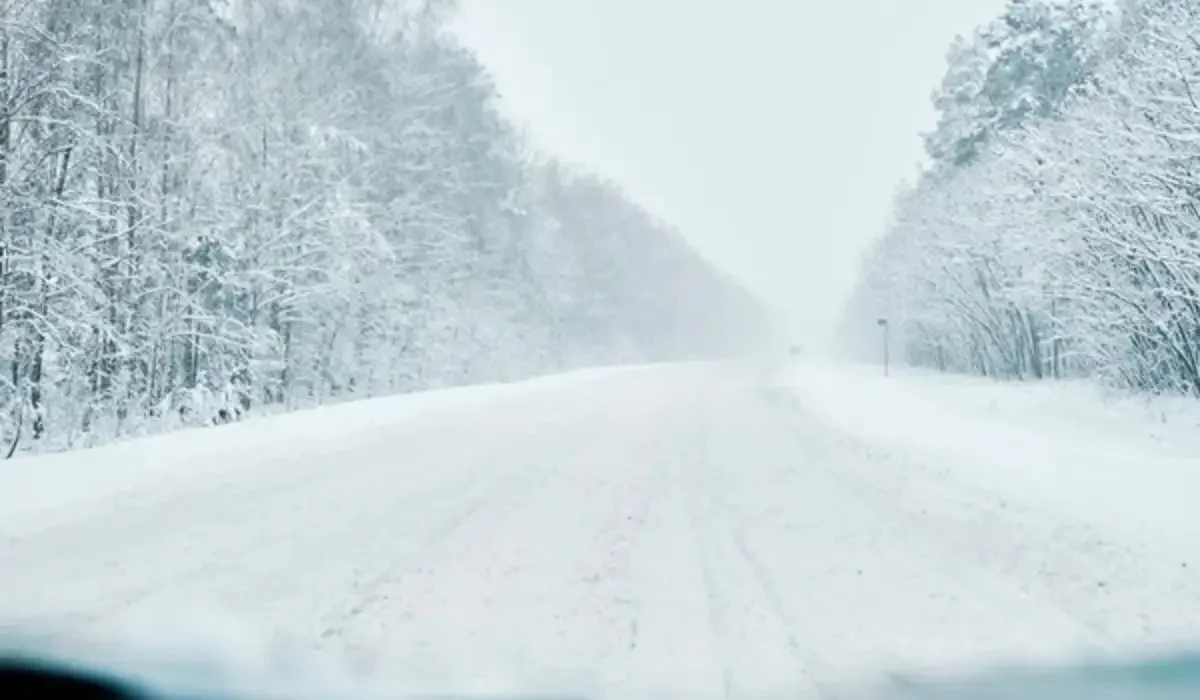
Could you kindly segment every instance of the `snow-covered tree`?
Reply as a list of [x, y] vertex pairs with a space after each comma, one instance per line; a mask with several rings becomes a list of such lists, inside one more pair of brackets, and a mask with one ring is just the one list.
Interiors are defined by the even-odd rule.
[[979, 157], [992, 136], [1019, 127], [1029, 119], [1053, 117], [1076, 88], [1091, 81], [1103, 51], [1102, 30], [1110, 18], [1104, 3], [1097, 0], [1072, 0], [1060, 3], [1047, 0], [1010, 0], [1000, 17], [977, 30], [970, 38], [957, 37], [947, 55], [948, 71], [932, 100], [941, 117], [936, 129], [925, 137], [928, 154], [940, 165], [963, 166]]
[[[496, 90], [479, 60], [446, 30], [454, 2], [389, 0], [24, 0], [0, 5], [0, 440], [7, 446], [54, 450], [177, 425], [228, 421], [258, 407], [293, 407], [449, 384], [511, 378], [583, 364], [725, 352], [736, 319], [763, 319], [756, 303], [687, 248], [681, 238], [608, 183], [535, 154], [496, 108]], [[738, 307], [720, 322], [710, 310]]]
[[[1070, 64], [1091, 66], [1072, 87], [1044, 93], [1063, 97], [1052, 109], [1030, 109], [1014, 122], [990, 131], [973, 157], [926, 173], [914, 189], [896, 201], [896, 223], [864, 264], [864, 275], [848, 313], [848, 327], [861, 335], [868, 315], [887, 305], [903, 328], [905, 358], [912, 362], [997, 376], [1095, 375], [1122, 386], [1155, 391], [1180, 391], [1200, 395], [1200, 222], [1195, 200], [1200, 188], [1200, 104], [1195, 90], [1200, 78], [1200, 6], [1187, 0], [1131, 0], [1121, 3], [1119, 18], [1069, 23], [1085, 34], [1059, 45], [1097, 47], [1095, 60]], [[1075, 4], [1041, 8], [1034, 15], [1068, 12]]]

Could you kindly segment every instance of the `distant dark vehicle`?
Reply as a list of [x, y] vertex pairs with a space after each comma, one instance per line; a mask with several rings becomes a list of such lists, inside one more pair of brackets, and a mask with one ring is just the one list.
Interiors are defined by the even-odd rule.
[[794, 357], [800, 356], [803, 352], [803, 348], [800, 344], [795, 344], [790, 346], [789, 351], [790, 355]]

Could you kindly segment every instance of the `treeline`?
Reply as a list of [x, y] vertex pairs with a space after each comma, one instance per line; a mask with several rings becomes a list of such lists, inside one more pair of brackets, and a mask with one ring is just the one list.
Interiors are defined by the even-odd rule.
[[711, 269], [669, 228], [631, 202], [612, 184], [533, 154], [495, 109], [496, 91], [477, 59], [444, 28], [454, 7], [446, 3], [373, 0], [13, 0], [0, 3], [0, 434], [6, 448], [59, 449], [178, 426], [230, 420], [257, 406], [288, 408], [451, 384], [516, 378], [579, 365], [726, 354], [760, 330], [765, 320], [756, 300]]
[[1135, 390], [1200, 394], [1200, 47], [1200, 4], [1193, 0], [1125, 0], [1117, 2], [1010, 0], [1002, 16], [951, 47], [947, 74], [934, 99], [942, 119], [925, 141], [933, 165], [897, 198], [893, 224], [868, 257], [847, 313], [846, 340], [861, 354], [879, 346], [875, 317], [891, 317], [899, 352], [910, 364], [1008, 378], [1091, 376]]

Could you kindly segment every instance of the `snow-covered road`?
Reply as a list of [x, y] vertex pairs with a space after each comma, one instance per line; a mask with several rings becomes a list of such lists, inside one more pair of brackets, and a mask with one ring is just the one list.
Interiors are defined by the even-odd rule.
[[442, 690], [565, 689], [596, 696], [752, 697], [814, 695], [867, 671], [992, 661], [1180, 641], [1200, 631], [1200, 579], [1188, 563], [1138, 543], [1107, 539], [1087, 521], [969, 484], [941, 466], [884, 450], [831, 426], [751, 366], [696, 364], [581, 373], [507, 387], [490, 387], [363, 403], [127, 443], [96, 451], [13, 462], [0, 480], [0, 622], [65, 636], [150, 625], [160, 637], [181, 633], [185, 602], [221, 607], [260, 629], [335, 657], [349, 652], [391, 677]]

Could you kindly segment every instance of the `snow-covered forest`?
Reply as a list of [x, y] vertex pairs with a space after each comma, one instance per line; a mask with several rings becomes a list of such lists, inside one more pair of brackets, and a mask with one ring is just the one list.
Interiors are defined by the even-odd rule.
[[170, 427], [235, 419], [247, 409], [280, 409], [451, 384], [508, 379], [581, 365], [716, 355], [733, 351], [765, 326], [764, 312], [749, 294], [707, 265], [674, 231], [625, 197], [614, 184], [534, 152], [498, 111], [496, 91], [478, 60], [447, 31], [453, 3], [383, 0], [0, 0], [0, 451], [77, 447]]
[[878, 316], [891, 318], [895, 354], [916, 365], [1009, 378], [1089, 376], [1135, 390], [1200, 394], [1200, 4], [1194, 0], [1049, 1], [1009, 0], [1002, 16], [950, 47], [947, 72], [933, 99], [941, 120], [924, 139], [930, 162], [916, 183], [899, 191], [890, 228], [869, 253], [847, 311], [846, 338], [859, 354], [879, 352]]

